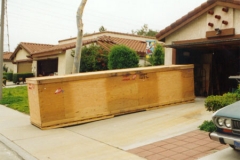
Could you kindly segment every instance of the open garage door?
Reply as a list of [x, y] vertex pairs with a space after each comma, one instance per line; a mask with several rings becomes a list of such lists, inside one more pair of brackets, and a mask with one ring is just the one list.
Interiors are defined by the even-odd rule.
[[30, 62], [20, 62], [22, 63], [18, 63], [17, 72], [20, 73], [32, 73], [32, 63]]
[[231, 92], [233, 89], [237, 88], [238, 84], [236, 80], [229, 79], [229, 77], [235, 75], [239, 75], [240, 71], [240, 47], [236, 46], [218, 46], [215, 48], [206, 47], [204, 48], [185, 48], [177, 49], [176, 58], [176, 64], [194, 64], [194, 70], [195, 96], [221, 95], [227, 92]]
[[57, 73], [58, 71], [58, 58], [54, 59], [40, 60], [38, 60], [37, 63], [38, 76], [51, 76]]

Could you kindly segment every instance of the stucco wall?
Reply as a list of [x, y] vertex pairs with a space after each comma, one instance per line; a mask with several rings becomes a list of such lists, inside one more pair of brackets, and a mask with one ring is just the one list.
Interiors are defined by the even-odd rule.
[[235, 34], [240, 34], [240, 10], [236, 10], [235, 8], [234, 17], [234, 22], [235, 30]]
[[37, 73], [37, 61], [33, 61], [32, 64], [32, 72], [36, 77], [37, 75], [36, 76]]
[[14, 64], [13, 67], [13, 73], [17, 73], [17, 64]]
[[[66, 63], [65, 70], [65, 74], [71, 74], [72, 73], [72, 69], [73, 65], [74, 57], [71, 56], [72, 50], [71, 48], [71, 50], [67, 50], [65, 54]], [[74, 48], [73, 50], [75, 50]]]
[[164, 65], [171, 65], [172, 63], [172, 49], [170, 48], [166, 48], [165, 51], [165, 60]]
[[8, 72], [13, 71], [13, 66], [15, 65], [11, 62], [3, 62], [3, 66], [6, 65], [4, 66], [8, 67]]
[[21, 49], [17, 52], [15, 59], [14, 57], [14, 61], [23, 60], [29, 59], [25, 56], [30, 55], [25, 51], [27, 50]]
[[65, 54], [60, 54], [58, 57], [58, 75], [65, 75], [65, 69], [66, 63]]
[[[234, 9], [230, 8], [229, 7], [229, 11], [227, 13], [222, 11], [223, 6], [218, 6], [213, 9], [214, 13], [213, 15], [209, 14], [207, 14], [207, 22], [206, 24], [208, 31], [212, 31], [216, 29], [214, 28], [225, 29], [230, 28], [234, 28], [234, 16], [233, 18], [234, 13]], [[220, 15], [221, 17], [221, 19], [220, 20], [215, 18], [215, 15]], [[223, 20], [228, 21], [228, 24], [226, 25], [222, 24], [222, 22]], [[209, 22], [214, 24], [214, 26], [212, 27], [207, 26], [207, 25]]]
[[[222, 11], [223, 6], [217, 6], [212, 10], [214, 11], [214, 15], [211, 15], [207, 13], [204, 14], [185, 26], [179, 29], [167, 37], [165, 43], [168, 44], [172, 44], [173, 41], [179, 41], [190, 40], [206, 38], [206, 31], [213, 31], [216, 29], [214, 28], [224, 29], [231, 28], [235, 28], [235, 34], [240, 34], [240, 20], [239, 22], [240, 16], [240, 10], [229, 8], [229, 10], [227, 13]], [[172, 63], [172, 49], [168, 47], [165, 51], [165, 65], [171, 65]], [[221, 15], [221, 19], [219, 20], [215, 18], [215, 15]], [[224, 20], [228, 21], [228, 25], [226, 25], [222, 24], [223, 19]], [[214, 26], [212, 27], [208, 26], [209, 22], [214, 24]]]
[[[172, 41], [177, 41], [194, 39], [205, 38], [206, 36], [206, 31], [208, 27], [206, 24], [207, 24], [207, 14], [205, 14], [201, 16], [185, 26], [171, 34], [170, 36], [166, 37], [166, 44], [172, 44]], [[172, 48], [166, 48], [165, 51], [165, 65], [171, 65], [172, 63]]]
[[176, 41], [187, 40], [194, 39], [205, 38], [206, 36], [207, 22], [207, 18], [206, 14], [205, 14], [200, 17], [196, 19], [190, 23], [178, 30], [171, 34], [170, 36], [166, 37], [166, 44], [172, 44], [172, 41]]

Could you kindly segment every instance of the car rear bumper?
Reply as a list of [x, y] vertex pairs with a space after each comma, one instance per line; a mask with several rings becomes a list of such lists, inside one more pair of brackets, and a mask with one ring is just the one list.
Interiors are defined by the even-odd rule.
[[210, 139], [211, 139], [215, 141], [217, 141], [223, 144], [227, 144], [234, 145], [234, 141], [239, 142], [240, 142], [240, 136], [230, 135], [217, 132], [213, 132], [209, 134]]

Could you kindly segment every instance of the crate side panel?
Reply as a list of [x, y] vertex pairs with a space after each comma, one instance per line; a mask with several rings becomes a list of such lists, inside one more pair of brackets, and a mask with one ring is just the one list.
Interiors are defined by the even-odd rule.
[[28, 85], [27, 83], [28, 93], [28, 101], [30, 113], [30, 119], [31, 123], [34, 123], [36, 125], [41, 126], [41, 116], [40, 107], [39, 96], [38, 85], [30, 83]]
[[65, 117], [74, 121], [75, 120], [79, 120], [108, 115], [109, 113], [106, 101], [106, 89], [105, 84], [106, 78], [100, 78], [98, 79], [91, 79], [78, 81], [66, 82], [66, 90], [64, 91], [65, 99]]

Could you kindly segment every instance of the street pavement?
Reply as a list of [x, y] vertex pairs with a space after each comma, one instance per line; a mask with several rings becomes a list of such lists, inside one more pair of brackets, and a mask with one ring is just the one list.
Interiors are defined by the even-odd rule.
[[17, 153], [9, 148], [4, 144], [0, 142], [0, 159], [3, 160], [23, 160]]
[[224, 149], [223, 151], [217, 152], [208, 156], [198, 159], [200, 160], [239, 160], [240, 158], [240, 151], [236, 151], [229, 147], [229, 148]]
[[119, 116], [114, 118], [73, 126], [48, 130], [42, 130], [30, 124], [30, 116], [0, 105], [0, 141], [9, 148], [11, 153], [17, 156], [10, 160], [20, 160], [16, 159], [20, 157], [25, 160], [80, 160], [140, 160], [147, 159], [127, 151], [129, 150], [156, 142], [193, 131], [198, 129], [198, 126], [205, 120], [210, 120], [212, 113], [206, 111], [204, 104], [204, 98], [196, 98], [195, 102], [192, 103], [170, 106], [152, 110]]

